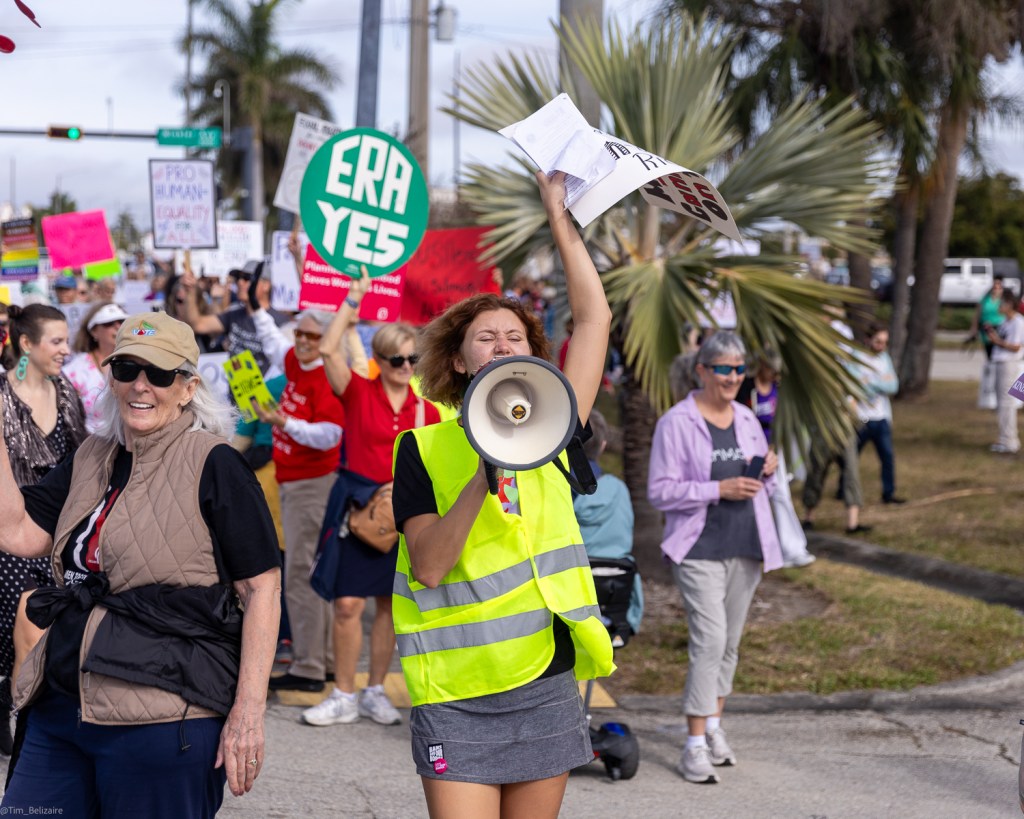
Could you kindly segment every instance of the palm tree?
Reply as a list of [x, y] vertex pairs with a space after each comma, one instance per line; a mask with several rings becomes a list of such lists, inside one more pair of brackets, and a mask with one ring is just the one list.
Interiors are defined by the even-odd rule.
[[[248, 13], [242, 16], [228, 0], [205, 0], [205, 4], [216, 20], [216, 28], [195, 31], [182, 43], [207, 57], [206, 70], [194, 81], [193, 88], [198, 97], [194, 110], [195, 120], [211, 125], [224, 125], [222, 100], [214, 95], [217, 80], [227, 80], [231, 89], [231, 123], [250, 129], [253, 173], [250, 193], [254, 203], [254, 219], [261, 219], [268, 204], [267, 193], [276, 190], [295, 114], [301, 112], [331, 120], [330, 108], [323, 94], [339, 82], [336, 69], [306, 49], [283, 50], [276, 41], [277, 12], [289, 4], [284, 0], [263, 0], [246, 3]], [[221, 177], [226, 187], [237, 188], [240, 178], [240, 164], [228, 151], [221, 151]]]
[[[564, 51], [607, 105], [609, 133], [715, 179], [740, 228], [752, 239], [765, 234], [769, 225], [783, 219], [850, 251], [871, 251], [873, 232], [850, 219], [869, 211], [887, 170], [872, 154], [877, 133], [848, 102], [827, 108], [801, 97], [780, 112], [747, 147], [731, 124], [734, 105], [727, 82], [734, 40], [704, 20], [685, 16], [628, 34], [611, 22], [605, 35], [596, 23], [560, 33]], [[833, 287], [793, 276], [797, 259], [785, 256], [731, 256], [716, 249], [714, 232], [701, 223], [648, 205], [634, 193], [589, 226], [583, 234], [600, 266], [627, 365], [621, 400], [625, 476], [637, 515], [636, 546], [639, 558], [654, 567], [660, 519], [646, 504], [646, 474], [654, 415], [670, 403], [667, 369], [682, 347], [682, 327], [709, 322], [709, 304], [725, 293], [736, 303], [739, 332], [755, 350], [769, 345], [782, 353], [787, 377], [777, 427], [784, 443], [800, 441], [802, 425], [813, 425], [838, 442], [850, 429], [844, 396], [857, 389], [840, 363], [849, 359], [822, 308], [837, 295]], [[492, 229], [492, 260], [513, 263], [551, 244], [527, 161], [513, 156], [514, 169], [470, 165], [464, 196]], [[460, 91], [458, 117], [494, 130], [523, 118], [559, 93], [553, 72], [533, 58], [508, 55], [494, 65], [472, 68]]]
[[[853, 95], [885, 133], [892, 156], [898, 157], [901, 183], [891, 201], [896, 223], [893, 249], [895, 280], [891, 334], [892, 354], [900, 371], [901, 395], [921, 396], [926, 392], [938, 313], [938, 291], [956, 194], [957, 164], [977, 119], [992, 107], [1019, 117], [1018, 108], [993, 95], [982, 80], [987, 59], [1005, 60], [1024, 29], [1018, 0], [882, 0], [870, 3], [820, 3], [806, 2], [751, 4], [746, 0], [667, 0], [666, 10], [700, 8], [733, 27], [745, 46], [744, 65], [758, 66], [741, 92], [748, 101], [746, 112], [756, 111], [758, 101], [775, 110], [797, 92], [837, 96]], [[911, 273], [916, 279], [912, 293], [907, 285]]]

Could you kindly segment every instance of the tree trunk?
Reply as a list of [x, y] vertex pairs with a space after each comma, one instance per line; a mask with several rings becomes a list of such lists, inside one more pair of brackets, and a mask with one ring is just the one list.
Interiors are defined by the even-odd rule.
[[[871, 293], [871, 261], [869, 257], [858, 253], [849, 253], [848, 261], [851, 287]], [[869, 303], [849, 305], [848, 313], [850, 326], [854, 329], [857, 338], [862, 339], [866, 334], [867, 328], [873, 319], [874, 311], [874, 305]]]
[[639, 571], [645, 579], [669, 583], [670, 577], [663, 561], [660, 549], [663, 522], [661, 513], [647, 501], [647, 482], [651, 448], [656, 415], [646, 393], [642, 389], [631, 368], [627, 365], [619, 391], [620, 419], [622, 438], [623, 478], [630, 492], [635, 519], [633, 548]]
[[906, 190], [899, 193], [894, 198], [896, 213], [896, 227], [893, 246], [892, 314], [890, 324], [890, 354], [894, 362], [901, 361], [907, 338], [907, 322], [910, 294], [910, 279], [914, 274], [915, 249], [917, 226], [917, 215], [920, 196], [920, 184], [915, 180]]
[[948, 100], [941, 113], [935, 161], [933, 165], [931, 193], [927, 201], [915, 269], [915, 283], [911, 293], [906, 342], [899, 373], [902, 396], [910, 398], [923, 398], [927, 393], [935, 332], [937, 328], [939, 307], [939, 289], [948, 244], [957, 188], [957, 164], [965, 143], [968, 124], [968, 112], [963, 108], [955, 108]]

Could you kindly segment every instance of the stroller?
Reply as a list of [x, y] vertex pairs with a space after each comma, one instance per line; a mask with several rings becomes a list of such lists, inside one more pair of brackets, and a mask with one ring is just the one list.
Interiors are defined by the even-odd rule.
[[[634, 561], [629, 558], [592, 558], [590, 562], [602, 618], [611, 636], [613, 648], [624, 647], [633, 633], [626, 619], [634, 586], [634, 580], [637, 570]], [[598, 728], [593, 727], [590, 706], [595, 680], [588, 680], [584, 702], [594, 756], [602, 761], [611, 780], [628, 780], [636, 774], [640, 759], [638, 742], [627, 725], [617, 722], [604, 723]]]

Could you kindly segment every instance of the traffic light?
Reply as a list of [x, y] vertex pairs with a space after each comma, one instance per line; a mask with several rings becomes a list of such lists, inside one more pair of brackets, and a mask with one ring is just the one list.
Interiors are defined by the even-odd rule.
[[81, 128], [74, 126], [49, 126], [47, 130], [48, 137], [66, 139], [76, 141], [82, 138], [83, 134]]

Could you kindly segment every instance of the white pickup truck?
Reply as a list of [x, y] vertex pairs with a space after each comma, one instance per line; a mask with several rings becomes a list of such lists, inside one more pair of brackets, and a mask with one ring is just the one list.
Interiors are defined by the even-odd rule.
[[[994, 273], [994, 267], [992, 258], [947, 258], [944, 262], [944, 271], [940, 281], [939, 299], [941, 304], [962, 305], [975, 305], [991, 289]], [[1006, 287], [1016, 293], [1020, 293], [1021, 282], [1018, 274], [1005, 276], [1004, 281]]]

